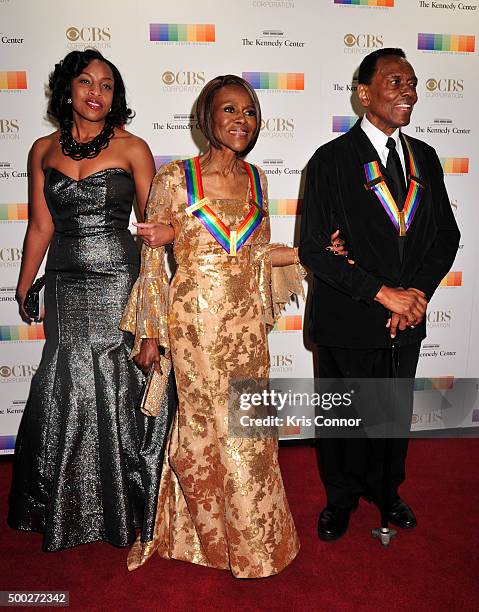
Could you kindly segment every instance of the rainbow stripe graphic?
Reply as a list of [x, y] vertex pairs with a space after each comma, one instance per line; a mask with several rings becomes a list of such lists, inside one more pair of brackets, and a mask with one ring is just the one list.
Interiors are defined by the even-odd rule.
[[452, 271], [447, 274], [441, 282], [439, 286], [442, 287], [458, 287], [462, 286], [462, 271]]
[[381, 178], [381, 172], [378, 161], [368, 162], [368, 163], [364, 164], [364, 168], [366, 176], [367, 182], [372, 181], [378, 178]]
[[441, 390], [445, 390], [454, 388], [454, 376], [447, 376], [443, 377], [423, 378], [415, 379], [414, 386], [414, 390], [417, 391]]
[[356, 116], [333, 116], [332, 121], [332, 131], [335, 133], [344, 133], [350, 130], [359, 118]]
[[378, 7], [394, 7], [394, 0], [334, 0], [334, 4], [349, 5], [363, 6]]
[[446, 157], [442, 158], [439, 158], [445, 174], [467, 174], [469, 169], [469, 158], [453, 158]]
[[236, 256], [237, 252], [249, 238], [261, 222], [262, 216], [263, 197], [258, 169], [250, 163], [243, 162], [249, 177], [250, 193], [254, 202], [251, 206], [248, 214], [236, 230], [231, 230], [225, 225], [208, 204], [208, 199], [204, 197], [204, 192], [201, 177], [201, 171], [199, 157], [183, 161], [187, 191], [188, 205], [186, 212], [189, 216], [194, 215], [229, 255]]
[[16, 437], [17, 436], [12, 435], [9, 435], [5, 436], [0, 436], [0, 453], [2, 453], [2, 451], [7, 451], [11, 450], [13, 451], [15, 447]]
[[[236, 240], [235, 249], [236, 251], [243, 246], [243, 245], [261, 222], [262, 218], [262, 215], [258, 206], [252, 206], [247, 216], [236, 231]], [[233, 254], [232, 243], [230, 246], [230, 254]], [[233, 241], [231, 240], [233, 232], [230, 232], [230, 243]]]
[[258, 169], [253, 165], [246, 162], [243, 162], [249, 177], [250, 191], [250, 196], [257, 205], [261, 208], [263, 205], [263, 195], [261, 185], [260, 177]]
[[261, 90], [262, 89], [266, 90], [270, 89], [279, 90], [304, 90], [304, 73], [291, 73], [269, 72], [243, 72], [242, 77], [255, 89]]
[[294, 199], [269, 199], [269, 211], [270, 215], [287, 216], [295, 216], [301, 214], [302, 200]]
[[0, 326], [0, 342], [19, 341], [29, 341], [44, 340], [45, 338], [43, 324], [33, 324], [31, 325], [6, 325]]
[[471, 53], [475, 51], [475, 36], [471, 35], [454, 35], [444, 34], [418, 33], [418, 49], [421, 50], [437, 51], [462, 52]]
[[193, 42], [210, 43], [215, 42], [215, 24], [177, 24], [153, 23], [149, 25], [150, 41], [173, 42]]
[[204, 206], [196, 211], [195, 210], [195, 215], [223, 248], [228, 253], [230, 253], [230, 235], [229, 230], [226, 226], [214, 213], [209, 206]]
[[180, 160], [184, 159], [187, 156], [183, 155], [184, 156], [178, 155], [155, 155], [154, 157], [155, 165], [157, 170], [163, 165], [164, 165], [173, 161]]
[[410, 167], [411, 177], [415, 177], [418, 178], [421, 176], [420, 171], [412, 150], [408, 137], [404, 135], [404, 141], [408, 150], [409, 159]]
[[22, 204], [10, 203], [8, 204], [0, 204], [0, 221], [24, 221], [28, 220], [28, 204]]
[[188, 204], [191, 205], [204, 197], [203, 188], [201, 178], [201, 171], [199, 157], [195, 157], [183, 161], [184, 166], [188, 200]]
[[303, 326], [302, 321], [302, 315], [287, 315], [278, 319], [274, 326], [273, 331], [301, 331]]
[[0, 71], [0, 89], [9, 90], [27, 89], [27, 75], [26, 71]]
[[417, 164], [411, 147], [407, 137], [404, 136], [404, 141], [408, 150], [411, 172], [408, 190], [405, 202], [402, 210], [400, 211], [397, 206], [381, 173], [378, 161], [367, 162], [364, 167], [367, 183], [365, 187], [373, 191], [381, 203], [386, 212], [398, 231], [400, 236], [405, 236], [411, 224], [420, 201], [423, 188], [421, 183], [419, 169]]

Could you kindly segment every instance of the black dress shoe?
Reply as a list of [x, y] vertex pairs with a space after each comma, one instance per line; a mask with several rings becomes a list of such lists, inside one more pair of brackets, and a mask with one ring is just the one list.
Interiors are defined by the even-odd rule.
[[319, 538], [324, 541], [333, 541], [339, 539], [347, 530], [349, 523], [350, 512], [355, 508], [342, 508], [332, 505], [327, 505], [320, 514], [318, 528]]
[[412, 510], [399, 496], [392, 504], [389, 510], [388, 517], [389, 522], [401, 528], [414, 528], [417, 524], [416, 518]]

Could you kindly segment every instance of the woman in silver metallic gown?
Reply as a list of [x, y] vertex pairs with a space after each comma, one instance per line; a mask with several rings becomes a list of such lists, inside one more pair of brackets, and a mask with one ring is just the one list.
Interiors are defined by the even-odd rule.
[[[151, 152], [144, 141], [121, 128], [133, 114], [126, 106], [124, 84], [116, 67], [95, 50], [70, 52], [50, 76], [51, 99], [48, 112], [61, 128], [35, 142], [30, 153], [31, 185], [30, 211], [17, 294], [22, 319], [31, 322], [23, 307], [25, 295], [34, 280], [47, 249], [44, 323], [46, 340], [41, 362], [34, 377], [17, 438], [8, 522], [12, 528], [44, 532], [43, 549], [52, 551], [100, 540], [122, 547], [133, 543], [138, 528], [142, 528], [142, 539], [150, 540], [154, 522], [163, 444], [169, 425], [173, 391], [171, 381], [164, 396], [161, 414], [157, 418], [143, 416], [135, 409], [144, 376], [129, 358], [133, 338], [117, 327], [139, 269], [139, 254], [128, 227], [134, 196], [142, 217], [155, 168]], [[141, 231], [146, 244], [154, 247], [160, 240], [161, 226], [149, 226]]]

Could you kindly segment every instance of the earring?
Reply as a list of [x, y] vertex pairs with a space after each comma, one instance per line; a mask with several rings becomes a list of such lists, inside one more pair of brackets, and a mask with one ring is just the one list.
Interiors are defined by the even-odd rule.
[[67, 99], [67, 104], [71, 104], [72, 103], [72, 99], [70, 98]]

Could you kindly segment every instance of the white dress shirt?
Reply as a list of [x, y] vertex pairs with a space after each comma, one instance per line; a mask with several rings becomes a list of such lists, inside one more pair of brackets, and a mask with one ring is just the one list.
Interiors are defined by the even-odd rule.
[[396, 143], [396, 150], [397, 150], [405, 178], [407, 184], [405, 162], [403, 148], [401, 144], [399, 136], [400, 132], [399, 127], [388, 137], [387, 135], [372, 124], [367, 118], [365, 114], [362, 118], [361, 123], [361, 127], [376, 150], [384, 167], [386, 167], [389, 150], [386, 145], [389, 137], [393, 139]]

